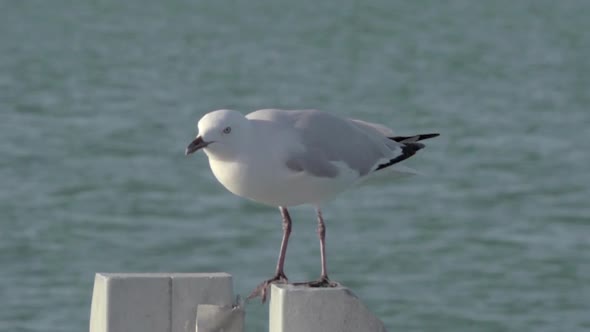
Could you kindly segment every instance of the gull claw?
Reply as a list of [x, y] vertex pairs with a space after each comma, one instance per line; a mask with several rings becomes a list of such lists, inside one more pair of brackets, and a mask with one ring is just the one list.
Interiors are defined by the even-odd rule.
[[246, 301], [248, 301], [261, 295], [261, 303], [265, 303], [267, 296], [268, 288], [271, 284], [278, 283], [284, 284], [288, 282], [288, 280], [284, 273], [281, 272], [276, 274], [270, 279], [264, 281], [255, 288], [252, 292], [247, 298]]
[[318, 280], [303, 282], [293, 283], [293, 285], [298, 286], [305, 286], [315, 288], [330, 288], [337, 287], [341, 286], [340, 283], [331, 281], [327, 276], [321, 276]]

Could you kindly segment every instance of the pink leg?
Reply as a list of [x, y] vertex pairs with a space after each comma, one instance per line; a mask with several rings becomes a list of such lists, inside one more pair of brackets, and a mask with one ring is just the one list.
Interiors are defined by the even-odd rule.
[[283, 207], [279, 207], [282, 216], [283, 224], [283, 235], [281, 243], [279, 256], [275, 272], [275, 276], [282, 276], [286, 281], [287, 279], [284, 273], [284, 265], [288, 243], [289, 237], [291, 233], [292, 226], [291, 218], [289, 213], [287, 209]]
[[321, 271], [320, 277], [318, 280], [307, 282], [294, 283], [294, 285], [299, 285], [313, 287], [337, 287], [339, 283], [332, 282], [329, 280], [327, 272], [327, 264], [326, 259], [325, 244], [326, 228], [323, 219], [322, 213], [318, 206], [317, 210], [317, 214], [318, 226], [317, 231], [320, 242]]
[[274, 276], [258, 285], [254, 291], [248, 296], [247, 300], [249, 300], [256, 297], [261, 296], [263, 304], [266, 299], [267, 290], [270, 284], [277, 282], [282, 283], [286, 283], [288, 280], [284, 272], [284, 265], [288, 243], [289, 238], [291, 231], [291, 224], [292, 224], [290, 215], [288, 211], [285, 207], [279, 207], [282, 216], [283, 226], [283, 235], [281, 243], [279, 256]]
[[318, 207], [317, 211], [318, 225], [317, 232], [319, 237], [320, 243], [321, 266], [321, 272], [320, 279], [323, 280], [328, 280], [326, 263], [325, 242], [325, 238], [326, 230], [321, 210]]

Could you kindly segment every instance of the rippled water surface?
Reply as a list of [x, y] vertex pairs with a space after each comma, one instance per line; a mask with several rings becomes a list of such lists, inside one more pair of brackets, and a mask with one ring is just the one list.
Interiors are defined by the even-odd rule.
[[[226, 271], [234, 275], [236, 292], [244, 295], [273, 272], [281, 234], [279, 211], [234, 197], [219, 185], [210, 172], [204, 154], [185, 159], [183, 149], [195, 133], [196, 119], [211, 109], [232, 108], [245, 112], [265, 107], [314, 108], [385, 124], [404, 134], [438, 131], [443, 134], [406, 164], [423, 171], [424, 176], [366, 186], [342, 195], [324, 207], [328, 233], [328, 263], [332, 278], [352, 288], [392, 331], [590, 331], [590, 38], [589, 1], [549, 1], [335, 1], [53, 1], [0, 1], [0, 331], [83, 331], [87, 328], [94, 272], [189, 272]], [[294, 228], [285, 270], [292, 280], [312, 279], [320, 272], [313, 209], [303, 207], [293, 210]], [[266, 307], [256, 303], [247, 308], [248, 331], [266, 331]]]

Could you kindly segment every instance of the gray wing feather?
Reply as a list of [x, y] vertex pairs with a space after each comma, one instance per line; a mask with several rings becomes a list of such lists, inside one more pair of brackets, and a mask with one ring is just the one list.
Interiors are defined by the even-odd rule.
[[394, 132], [389, 128], [385, 126], [378, 124], [368, 122], [356, 119], [349, 119], [349, 121], [353, 122], [355, 125], [366, 128], [366, 129], [373, 130], [378, 133], [382, 135], [387, 137], [395, 135], [394, 134]]
[[305, 171], [315, 176], [322, 177], [336, 177], [339, 173], [338, 168], [326, 158], [322, 152], [316, 149], [311, 149], [290, 158], [286, 161], [287, 167], [294, 171], [298, 172]]
[[283, 126], [283, 130], [293, 130], [302, 142], [303, 148], [299, 153], [295, 153], [287, 159], [286, 163], [289, 168], [296, 171], [306, 171], [317, 176], [326, 177], [334, 177], [338, 175], [338, 168], [333, 162], [342, 162], [352, 169], [356, 170], [360, 175], [364, 175], [375, 169], [380, 162], [394, 158], [401, 153], [400, 144], [387, 138], [385, 133], [390, 131], [385, 127], [358, 120], [344, 119], [325, 112], [314, 110], [299, 110], [289, 111], [268, 109], [270, 110], [261, 110], [248, 114], [249, 119], [273, 121]]

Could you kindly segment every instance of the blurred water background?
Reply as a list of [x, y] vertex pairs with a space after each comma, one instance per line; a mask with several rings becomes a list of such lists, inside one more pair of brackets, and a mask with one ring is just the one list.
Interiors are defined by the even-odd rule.
[[[357, 189], [326, 205], [328, 266], [332, 278], [352, 288], [392, 331], [590, 331], [590, 37], [590, 2], [584, 0], [412, 1], [369, 0], [321, 1], [187, 1], [141, 1], [5, 0], [0, 2], [0, 331], [87, 331], [94, 272], [194, 272], [225, 271], [234, 275], [236, 292], [245, 295], [274, 271], [281, 233], [279, 211], [234, 197], [216, 182], [203, 155], [185, 159], [183, 149], [194, 136], [197, 119], [209, 110], [232, 107], [245, 113], [260, 108], [314, 108], [385, 124], [404, 134], [437, 131], [443, 133], [408, 163], [426, 175]], [[293, 210], [294, 228], [285, 270], [292, 281], [316, 278], [320, 270], [313, 209], [302, 207]], [[254, 302], [247, 309], [248, 331], [267, 331], [267, 307]]]

